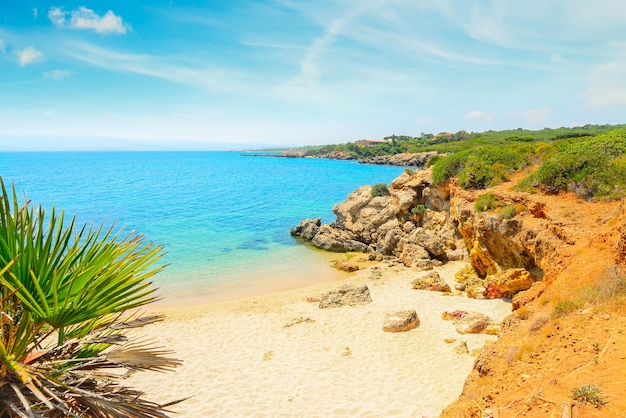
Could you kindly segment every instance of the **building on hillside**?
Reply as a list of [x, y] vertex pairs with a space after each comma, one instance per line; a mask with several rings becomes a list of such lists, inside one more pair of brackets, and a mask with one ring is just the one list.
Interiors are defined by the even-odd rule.
[[445, 142], [453, 140], [454, 136], [454, 134], [445, 132], [441, 132], [434, 136], [430, 141], [431, 142]]
[[359, 146], [370, 146], [384, 143], [387, 141], [381, 140], [374, 140], [366, 139], [363, 139], [355, 141], [355, 144]]

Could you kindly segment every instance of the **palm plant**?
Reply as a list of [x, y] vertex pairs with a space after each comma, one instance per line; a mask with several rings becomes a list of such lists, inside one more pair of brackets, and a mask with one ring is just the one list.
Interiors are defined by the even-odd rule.
[[63, 211], [59, 214], [53, 209], [48, 217], [40, 207], [34, 208], [26, 202], [20, 205], [14, 186], [10, 195], [0, 177], [1, 194], [0, 201], [0, 417], [166, 417], [166, 406], [143, 399], [142, 393], [122, 385], [123, 372], [139, 370], [168, 371], [179, 365], [180, 361], [167, 357], [170, 353], [155, 347], [148, 341], [131, 341], [126, 334], [128, 330], [162, 320], [161, 316], [145, 316], [135, 310], [155, 300], [154, 290], [149, 279], [164, 267], [154, 266], [164, 253], [162, 247], [144, 242], [142, 237], [132, 233], [122, 236], [120, 232], [114, 233], [113, 228], [77, 226], [73, 217], [66, 225]]

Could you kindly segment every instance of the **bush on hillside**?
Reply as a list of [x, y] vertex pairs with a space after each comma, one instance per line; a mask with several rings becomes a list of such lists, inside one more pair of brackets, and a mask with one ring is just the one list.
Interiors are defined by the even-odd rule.
[[371, 196], [374, 197], [384, 196], [389, 195], [389, 191], [387, 185], [384, 183], [378, 183], [380, 184], [375, 184], [371, 189]]
[[485, 193], [477, 198], [475, 203], [475, 207], [476, 211], [481, 212], [495, 209], [500, 203], [497, 197], [492, 193]]
[[611, 199], [623, 197], [626, 193], [626, 129], [619, 129], [614, 131], [582, 140], [575, 140], [559, 144], [562, 149], [551, 154], [530, 178], [531, 183], [550, 193], [556, 193], [567, 190], [572, 190], [586, 198], [598, 197]]
[[535, 153], [536, 145], [524, 143], [513, 143], [509, 144], [485, 145], [468, 149], [437, 160], [433, 166], [433, 182], [439, 184], [454, 176], [458, 176], [461, 187], [468, 189], [482, 189], [496, 185], [506, 180], [508, 173], [520, 169], [529, 164]]

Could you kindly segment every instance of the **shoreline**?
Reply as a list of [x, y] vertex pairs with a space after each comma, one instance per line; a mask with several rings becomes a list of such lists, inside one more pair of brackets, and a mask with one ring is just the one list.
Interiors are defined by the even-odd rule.
[[[457, 354], [454, 348], [464, 340], [470, 353], [498, 337], [481, 334], [458, 334], [451, 323], [440, 318], [444, 310], [476, 310], [487, 314], [497, 322], [510, 313], [510, 303], [500, 300], [479, 300], [411, 288], [411, 280], [425, 272], [383, 262], [350, 275], [344, 279], [239, 299], [188, 306], [147, 306], [147, 310], [166, 314], [166, 320], [137, 331], [143, 337], [175, 352], [172, 356], [183, 360], [183, 366], [170, 373], [137, 372], [127, 380], [129, 386], [147, 392], [147, 399], [162, 403], [193, 396], [172, 409], [180, 417], [216, 416], [436, 416], [460, 395], [465, 381], [473, 366], [474, 358], [471, 354]], [[367, 284], [373, 301], [366, 305], [323, 309], [306, 300], [345, 285]], [[415, 308], [421, 321], [417, 328], [403, 333], [384, 333], [381, 328], [385, 312]], [[434, 269], [453, 286], [454, 273], [467, 263], [451, 262]], [[454, 343], [445, 343], [444, 338], [454, 339]]]

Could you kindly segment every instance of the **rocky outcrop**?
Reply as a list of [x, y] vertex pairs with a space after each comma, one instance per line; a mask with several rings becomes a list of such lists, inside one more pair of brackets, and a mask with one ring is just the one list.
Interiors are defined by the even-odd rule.
[[416, 327], [419, 323], [419, 319], [415, 310], [404, 310], [388, 313], [385, 317], [383, 323], [382, 330], [385, 332], [403, 332], [408, 331]]
[[[445, 188], [434, 187], [430, 184], [431, 170], [423, 170], [416, 173], [405, 172], [389, 184], [389, 196], [372, 196], [372, 186], [364, 186], [351, 193], [344, 202], [337, 204], [333, 209], [337, 221], [329, 225], [321, 225], [318, 219], [307, 219], [291, 230], [292, 235], [303, 238], [318, 248], [333, 251], [359, 251], [397, 258], [406, 266], [427, 269], [449, 260], [462, 260], [467, 258], [467, 253], [460, 236], [449, 222], [449, 191]], [[416, 214], [411, 211], [418, 206], [422, 208], [424, 213]]]
[[367, 158], [360, 160], [359, 163], [365, 164], [388, 165], [410, 167], [424, 167], [428, 161], [432, 156], [438, 154], [435, 152], [425, 152], [423, 153], [404, 153], [392, 155], [384, 155]]

